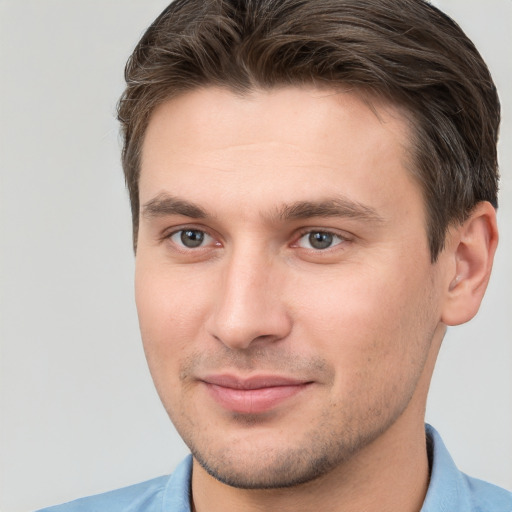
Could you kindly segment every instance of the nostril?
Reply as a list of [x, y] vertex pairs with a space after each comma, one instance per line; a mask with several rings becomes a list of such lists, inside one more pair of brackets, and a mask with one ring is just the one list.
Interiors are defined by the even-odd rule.
[[274, 310], [273, 315], [262, 315], [245, 322], [234, 322], [232, 317], [230, 321], [222, 322], [222, 317], [212, 318], [207, 326], [207, 330], [214, 339], [226, 346], [234, 350], [245, 350], [254, 346], [262, 346], [267, 344], [274, 343], [288, 336], [291, 329], [291, 323], [284, 312], [278, 313]]

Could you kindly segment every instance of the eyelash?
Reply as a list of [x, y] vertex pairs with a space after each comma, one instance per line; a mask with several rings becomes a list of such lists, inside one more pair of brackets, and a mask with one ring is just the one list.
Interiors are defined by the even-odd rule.
[[[350, 242], [350, 238], [330, 230], [322, 229], [315, 229], [309, 228], [301, 231], [298, 237], [295, 237], [290, 247], [294, 248], [298, 247], [310, 252], [319, 253], [328, 252], [345, 243]], [[209, 234], [207, 230], [192, 226], [185, 226], [180, 229], [174, 229], [171, 233], [164, 235], [163, 239], [169, 240], [181, 251], [197, 251], [207, 249], [209, 244], [205, 245], [202, 243], [194, 247], [187, 247], [183, 242], [183, 233], [190, 232], [200, 233], [203, 238], [210, 239], [215, 241], [216, 237]], [[300, 241], [307, 236], [311, 237], [312, 235], [318, 235], [331, 237], [332, 242], [327, 246], [322, 248], [306, 247], [300, 245]], [[214, 247], [222, 247], [221, 242], [215, 242]], [[175, 239], [179, 235], [181, 242]], [[311, 247], [311, 239], [310, 237], [309, 244]], [[323, 242], [319, 239], [320, 244]]]
[[[315, 252], [325, 252], [338, 246], [345, 242], [349, 241], [347, 237], [329, 230], [319, 229], [308, 229], [301, 232], [299, 236], [296, 240], [292, 245], [292, 247], [300, 247], [307, 250]], [[304, 247], [300, 246], [300, 240], [307, 236], [311, 237], [311, 235], [326, 235], [331, 236], [333, 240], [338, 239], [337, 243], [330, 244], [330, 245], [324, 248]]]
[[[170, 233], [165, 235], [163, 238], [169, 240], [182, 251], [191, 251], [195, 250], [204, 249], [206, 246], [202, 244], [195, 247], [188, 247], [174, 239], [174, 237], [178, 236], [182, 237], [184, 233], [189, 232], [193, 232], [202, 234], [203, 238], [208, 238], [215, 241], [215, 237], [209, 234], [206, 230], [191, 226], [187, 226], [180, 229], [174, 230]], [[220, 247], [221, 246], [221, 242], [217, 242], [213, 245]]]

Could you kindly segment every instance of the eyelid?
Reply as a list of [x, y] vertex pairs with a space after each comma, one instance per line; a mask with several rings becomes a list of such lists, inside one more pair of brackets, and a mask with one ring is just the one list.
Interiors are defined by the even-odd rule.
[[[299, 230], [298, 234], [294, 238], [294, 242], [292, 242], [291, 247], [297, 247], [308, 251], [312, 251], [317, 253], [330, 251], [347, 242], [351, 242], [354, 237], [349, 234], [345, 232], [341, 232], [335, 229], [329, 228], [321, 228], [323, 227], [315, 228], [308, 228], [310, 227]], [[322, 233], [329, 234], [339, 239], [340, 241], [324, 249], [319, 249], [303, 247], [299, 245], [299, 241], [305, 236], [312, 233]]]
[[[173, 226], [166, 229], [159, 238], [163, 242], [168, 241], [174, 245], [178, 250], [185, 251], [197, 251], [215, 247], [221, 247], [224, 245], [218, 233], [202, 225], [194, 224], [180, 224], [182, 225]], [[326, 253], [345, 243], [353, 242], [354, 236], [349, 233], [332, 228], [316, 227], [307, 227], [299, 230], [294, 237], [290, 247], [295, 247], [317, 253], [321, 252]], [[319, 233], [327, 233], [340, 240], [338, 243], [324, 249], [307, 248], [299, 246], [299, 240], [306, 235], [316, 232]], [[193, 230], [202, 232], [211, 239], [207, 244], [201, 245], [196, 248], [189, 248], [181, 244], [175, 242], [170, 239], [175, 235], [185, 230]]]
[[179, 250], [188, 251], [196, 251], [212, 247], [211, 240], [209, 243], [199, 246], [196, 248], [189, 248], [172, 240], [173, 236], [181, 232], [189, 230], [192, 231], [199, 231], [216, 243], [213, 244], [214, 247], [221, 247], [220, 237], [210, 229], [200, 225], [194, 224], [181, 224], [183, 225], [173, 226], [165, 230], [162, 234], [160, 238], [162, 242], [169, 241], [175, 245]]
[[[209, 234], [203, 231], [194, 229], [195, 230], [189, 229], [185, 229], [179, 230], [171, 234], [169, 238], [178, 246], [183, 249], [188, 250], [195, 250], [206, 247], [210, 244], [213, 239]], [[202, 237], [199, 245], [192, 247], [188, 247], [181, 239], [184, 233], [188, 232], [194, 232], [201, 233]]]

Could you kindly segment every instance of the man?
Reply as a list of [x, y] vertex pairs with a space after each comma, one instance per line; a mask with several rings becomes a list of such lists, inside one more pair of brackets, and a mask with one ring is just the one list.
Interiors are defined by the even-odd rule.
[[474, 47], [454, 22], [423, 0], [179, 0], [170, 5], [146, 32], [126, 66], [127, 87], [118, 108], [124, 136], [123, 163], [132, 205], [136, 267], [136, 298], [144, 347], [154, 382], [169, 416], [193, 454], [172, 475], [69, 504], [57, 510], [206, 511], [299, 510], [360, 511], [511, 511], [511, 493], [459, 473], [435, 430], [423, 423], [430, 377], [447, 326], [466, 322], [476, 314], [489, 278], [496, 245], [498, 98], [488, 70]]

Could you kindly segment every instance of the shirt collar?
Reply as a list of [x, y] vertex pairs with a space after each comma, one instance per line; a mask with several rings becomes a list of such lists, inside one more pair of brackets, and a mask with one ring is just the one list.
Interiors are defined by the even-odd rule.
[[179, 465], [172, 474], [168, 482], [164, 493], [162, 505], [162, 511], [171, 512], [190, 512], [191, 494], [192, 459], [192, 455], [188, 455]]
[[466, 480], [463, 474], [459, 471], [447, 450], [438, 432], [431, 426], [427, 424], [426, 429], [427, 442], [432, 448], [431, 460], [432, 461], [430, 481], [428, 489], [421, 512], [439, 512], [448, 511], [455, 512], [459, 510], [469, 511], [472, 509], [470, 499], [470, 491]]

